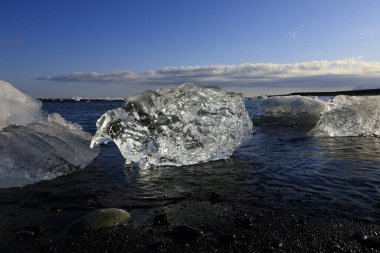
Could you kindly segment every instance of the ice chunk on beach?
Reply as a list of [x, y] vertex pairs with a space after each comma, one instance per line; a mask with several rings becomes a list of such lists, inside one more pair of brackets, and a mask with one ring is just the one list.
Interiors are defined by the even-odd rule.
[[45, 119], [46, 115], [41, 109], [41, 102], [23, 93], [8, 83], [0, 80], [0, 130], [5, 127], [9, 125], [24, 125], [30, 123], [34, 123], [39, 121]]
[[127, 101], [124, 107], [106, 112], [97, 122], [97, 131], [92, 141], [92, 147], [100, 144], [111, 139], [115, 142], [125, 159], [127, 164], [137, 164], [141, 167], [154, 165], [158, 166], [165, 165], [181, 166], [228, 158], [240, 145], [250, 137], [252, 130], [252, 123], [245, 108], [243, 98], [239, 95], [214, 88], [199, 87], [191, 84], [185, 84], [172, 89], [160, 89], [156, 91], [149, 90], [131, 97]]
[[331, 110], [325, 113], [317, 124], [314, 129], [311, 130], [310, 134], [320, 137], [332, 137], [355, 136], [380, 136], [380, 96], [372, 96], [354, 97], [341, 95], [334, 98], [331, 104]]
[[252, 110], [254, 112], [252, 116], [255, 123], [270, 125], [315, 125], [324, 113], [330, 109], [328, 103], [317, 98], [294, 95], [296, 96], [279, 96], [261, 99], [257, 99], [254, 101], [250, 101]]
[[1, 93], [0, 108], [0, 121], [4, 128], [0, 130], [0, 188], [16, 186], [21, 186], [42, 180], [49, 179], [62, 175], [67, 174], [79, 168], [83, 168], [93, 160], [99, 151], [95, 150], [89, 148], [90, 141], [93, 136], [83, 131], [79, 125], [68, 122], [58, 114], [54, 113], [49, 115], [40, 109], [41, 103], [15, 89], [8, 83], [0, 82], [0, 89]]

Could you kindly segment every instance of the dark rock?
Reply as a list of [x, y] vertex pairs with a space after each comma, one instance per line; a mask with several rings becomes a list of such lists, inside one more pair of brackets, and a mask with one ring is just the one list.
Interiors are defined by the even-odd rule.
[[380, 239], [378, 238], [369, 237], [365, 240], [361, 241], [361, 243], [368, 247], [380, 250]]
[[356, 232], [355, 235], [356, 240], [360, 243], [366, 246], [371, 248], [378, 249], [380, 250], [380, 239], [378, 238], [370, 237], [360, 232]]
[[266, 253], [270, 253], [274, 252], [274, 248], [272, 247], [267, 247], [263, 249], [263, 252]]
[[30, 230], [20, 230], [22, 231], [18, 231], [15, 235], [15, 239], [18, 240], [26, 240], [35, 238], [35, 232], [34, 232]]
[[172, 235], [174, 240], [178, 242], [185, 243], [192, 242], [196, 242], [201, 235], [202, 235], [202, 231], [199, 230], [195, 228], [185, 225], [179, 225], [175, 227], [174, 227], [172, 231]]
[[254, 226], [254, 222], [253, 218], [249, 217], [245, 217], [247, 218], [243, 218], [240, 223], [241, 227], [247, 229], [249, 229], [253, 227]]
[[217, 193], [213, 192], [210, 192], [212, 193], [208, 194], [208, 198], [211, 203], [213, 204], [217, 203], [221, 201], [220, 199], [221, 195]]
[[337, 244], [333, 244], [331, 247], [332, 252], [345, 252], [343, 248], [339, 245]]
[[359, 242], [363, 241], [368, 239], [368, 237], [361, 232], [357, 231], [355, 233], [355, 239]]
[[27, 227], [27, 230], [29, 230], [33, 232], [34, 232], [35, 236], [37, 237], [41, 236], [43, 232], [45, 229], [43, 225], [31, 225]]
[[153, 224], [156, 226], [164, 225], [168, 225], [169, 223], [167, 215], [165, 213], [161, 213], [161, 214], [156, 215], [154, 218]]
[[167, 251], [167, 249], [172, 243], [172, 241], [170, 239], [166, 238], [162, 238], [158, 239], [154, 242], [149, 245], [148, 244], [148, 249], [152, 252], [163, 252]]
[[271, 245], [273, 248], [277, 249], [283, 247], [283, 243], [279, 240], [276, 239], [272, 240]]
[[230, 245], [234, 243], [235, 243], [236, 237], [234, 234], [221, 234], [217, 239], [217, 243], [222, 246], [225, 246]]

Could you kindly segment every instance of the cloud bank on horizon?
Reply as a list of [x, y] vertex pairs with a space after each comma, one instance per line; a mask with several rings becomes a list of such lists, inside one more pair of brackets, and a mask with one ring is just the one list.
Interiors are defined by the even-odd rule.
[[181, 83], [190, 82], [202, 85], [217, 85], [221, 87], [329, 87], [333, 87], [372, 88], [380, 88], [380, 62], [372, 61], [366, 61], [359, 58], [351, 58], [347, 59], [330, 61], [325, 60], [286, 64], [262, 63], [247, 63], [236, 65], [185, 66], [177, 67], [167, 67], [156, 70], [152, 70], [144, 72], [136, 72], [128, 70], [124, 71], [116, 71], [108, 74], [96, 72], [77, 72], [56, 76], [44, 76], [36, 78], [40, 80], [61, 82], [116, 83], [127, 85], [136, 85], [140, 84], [151, 85], [176, 85]]

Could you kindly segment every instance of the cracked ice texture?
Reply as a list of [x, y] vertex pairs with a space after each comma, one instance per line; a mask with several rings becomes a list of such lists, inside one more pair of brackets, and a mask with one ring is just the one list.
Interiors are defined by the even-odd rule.
[[380, 96], [351, 97], [342, 95], [334, 98], [331, 104], [331, 110], [325, 113], [314, 128], [310, 132], [311, 135], [322, 137], [333, 137], [356, 136], [380, 136]]
[[115, 142], [125, 159], [127, 164], [137, 164], [141, 167], [154, 165], [158, 166], [165, 165], [181, 166], [229, 158], [234, 151], [245, 141], [250, 137], [252, 130], [252, 123], [245, 108], [243, 98], [239, 95], [218, 89], [200, 87], [190, 84], [185, 84], [172, 89], [160, 89], [156, 91], [149, 90], [131, 97], [127, 101], [124, 107], [106, 112], [97, 122], [97, 131], [90, 146], [96, 146], [111, 139]]
[[85, 168], [96, 156], [99, 150], [91, 150], [88, 146], [92, 137], [91, 135], [83, 131], [79, 125], [68, 122], [58, 114], [54, 113], [49, 115], [41, 109], [41, 103], [17, 90], [8, 83], [0, 81], [0, 188], [6, 187], [21, 186], [32, 183], [70, 173], [78, 168]]

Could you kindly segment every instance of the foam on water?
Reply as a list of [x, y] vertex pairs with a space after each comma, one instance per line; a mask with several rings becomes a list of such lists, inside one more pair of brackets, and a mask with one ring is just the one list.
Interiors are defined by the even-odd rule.
[[111, 139], [115, 142], [125, 159], [127, 164], [135, 163], [140, 166], [163, 165], [172, 165], [176, 166], [187, 165], [228, 158], [250, 135], [252, 130], [252, 123], [245, 108], [244, 102], [241, 96], [218, 89], [198, 87], [191, 84], [185, 84], [176, 88], [170, 89], [160, 89], [156, 91], [149, 90], [131, 97], [127, 101], [124, 107], [106, 112], [97, 122], [97, 131], [92, 141], [93, 147]]
[[1, 98], [0, 103], [1, 112], [0, 117], [0, 121], [3, 128], [0, 131], [0, 188], [15, 186], [20, 186], [46, 179], [51, 179], [57, 176], [67, 174], [79, 168], [83, 168], [93, 160], [99, 151], [88, 148], [92, 136], [82, 130], [80, 126], [69, 122], [64, 119], [58, 114], [54, 113], [49, 115], [40, 109], [41, 103], [15, 89], [8, 83], [0, 81]]

